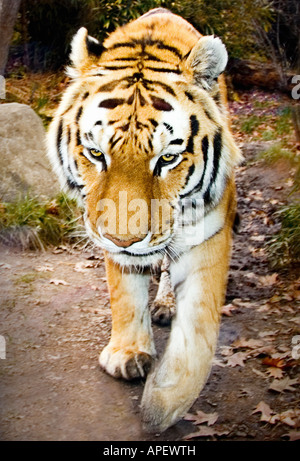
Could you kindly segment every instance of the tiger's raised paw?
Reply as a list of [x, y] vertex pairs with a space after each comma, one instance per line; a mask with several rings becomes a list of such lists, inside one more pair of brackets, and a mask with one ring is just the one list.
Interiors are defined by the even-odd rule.
[[175, 312], [175, 304], [172, 299], [171, 303], [168, 300], [164, 301], [159, 300], [161, 301], [154, 301], [151, 307], [151, 315], [153, 322], [162, 326], [166, 326], [170, 325], [171, 321], [174, 316]]
[[99, 361], [100, 365], [107, 373], [116, 378], [123, 378], [127, 380], [131, 380], [137, 378], [145, 378], [152, 366], [153, 358], [150, 354], [142, 351], [135, 351], [131, 349], [122, 349], [116, 350], [108, 345], [104, 348], [99, 357]]

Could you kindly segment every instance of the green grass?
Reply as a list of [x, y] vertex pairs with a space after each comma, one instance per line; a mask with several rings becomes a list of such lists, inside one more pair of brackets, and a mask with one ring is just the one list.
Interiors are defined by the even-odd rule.
[[264, 141], [268, 141], [277, 139], [277, 135], [275, 131], [270, 129], [271, 130], [267, 130], [262, 133], [262, 138]]
[[[270, 114], [259, 115], [255, 115], [248, 116], [243, 118], [241, 122], [240, 128], [243, 133], [250, 135], [257, 131], [259, 135], [265, 140], [270, 140], [277, 139], [280, 137], [289, 135], [292, 133], [293, 127], [290, 107], [286, 107], [281, 110], [279, 114], [275, 117]], [[260, 107], [258, 102], [254, 103], [254, 107]]]
[[35, 197], [27, 196], [10, 203], [2, 203], [0, 209], [0, 243], [7, 244], [33, 249], [42, 249], [47, 246], [52, 245], [58, 245], [63, 242], [70, 241], [74, 237], [74, 233], [78, 230], [81, 213], [75, 200], [68, 198], [65, 194], [61, 193], [49, 201]]
[[287, 135], [289, 135], [293, 129], [292, 124], [291, 112], [290, 108], [286, 107], [281, 112], [277, 119], [276, 118], [275, 129], [276, 133], [280, 136]]
[[281, 223], [281, 229], [271, 240], [268, 245], [268, 251], [270, 256], [271, 262], [274, 267], [283, 267], [292, 264], [300, 264], [300, 203], [296, 202], [281, 208], [276, 214], [279, 218]]
[[269, 148], [259, 153], [257, 158], [260, 159], [264, 160], [266, 163], [271, 164], [283, 159], [289, 161], [292, 165], [295, 161], [296, 163], [295, 154], [287, 149], [283, 148], [282, 144], [279, 142], [275, 144], [274, 144]]
[[249, 117], [248, 117], [242, 122], [241, 127], [241, 131], [247, 134], [250, 134], [254, 131], [263, 123], [264, 119], [263, 117], [259, 117], [259, 116], [254, 115]]
[[36, 99], [32, 105], [32, 107], [42, 120], [44, 126], [46, 129], [52, 120], [52, 117], [43, 112], [49, 105], [50, 101], [48, 96], [41, 93]]

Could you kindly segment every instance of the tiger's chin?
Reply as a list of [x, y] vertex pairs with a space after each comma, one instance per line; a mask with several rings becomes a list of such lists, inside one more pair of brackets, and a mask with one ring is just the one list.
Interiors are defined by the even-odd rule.
[[149, 253], [145, 252], [144, 254], [136, 254], [132, 253], [128, 250], [120, 252], [111, 252], [107, 251], [107, 256], [120, 266], [125, 267], [133, 267], [138, 268], [155, 267], [160, 265], [163, 259], [165, 252], [162, 248], [158, 250], [153, 250]]

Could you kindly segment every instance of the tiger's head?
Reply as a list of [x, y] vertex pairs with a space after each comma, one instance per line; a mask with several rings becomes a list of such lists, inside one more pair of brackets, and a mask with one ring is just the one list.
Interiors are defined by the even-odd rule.
[[145, 15], [111, 34], [102, 45], [88, 34], [86, 28], [81, 28], [73, 39], [69, 74], [72, 79], [50, 128], [48, 138], [49, 154], [62, 183], [81, 195], [85, 208], [85, 224], [90, 237], [120, 264], [145, 266], [157, 263], [166, 252], [178, 254], [186, 242], [180, 233], [183, 228], [191, 227], [195, 233], [199, 232], [197, 225], [218, 205], [239, 154], [228, 127], [219, 76], [225, 68], [227, 61], [227, 52], [220, 39], [212, 36], [202, 36], [183, 19], [170, 13]]

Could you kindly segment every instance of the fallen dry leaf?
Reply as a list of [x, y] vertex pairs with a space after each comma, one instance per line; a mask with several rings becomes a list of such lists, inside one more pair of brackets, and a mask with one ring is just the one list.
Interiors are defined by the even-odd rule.
[[292, 295], [295, 300], [299, 300], [300, 302], [300, 290], [295, 290], [292, 294]]
[[228, 357], [226, 365], [232, 367], [239, 366], [244, 367], [244, 363], [248, 356], [248, 353], [238, 352]]
[[213, 359], [213, 364], [211, 365], [215, 366], [224, 367], [227, 365], [223, 362], [222, 362], [216, 358]]
[[291, 431], [288, 433], [283, 435], [289, 437], [290, 442], [291, 441], [295, 441], [300, 440], [300, 431]]
[[36, 269], [36, 271], [42, 272], [46, 272], [48, 271], [53, 272], [54, 270], [53, 266], [47, 265], [43, 265], [45, 266], [38, 266]]
[[92, 285], [91, 284], [90, 288], [95, 291], [100, 291], [101, 289], [101, 287], [100, 286]]
[[75, 264], [74, 271], [79, 272], [80, 272], [84, 273], [88, 271], [88, 270], [85, 265], [85, 263], [81, 262], [79, 262]]
[[269, 385], [269, 389], [280, 393], [286, 391], [295, 391], [294, 385], [299, 384], [299, 382], [298, 378], [294, 379], [289, 379], [291, 378], [287, 377], [280, 380], [274, 379], [270, 386]]
[[267, 365], [270, 367], [274, 367], [282, 369], [285, 368], [285, 363], [283, 359], [281, 358], [266, 357], [262, 360], [262, 364]]
[[88, 262], [84, 261], [85, 262], [79, 262], [75, 264], [74, 271], [79, 272], [87, 272], [89, 268], [93, 268], [95, 267], [97, 263], [96, 264], [92, 262]]
[[256, 357], [260, 355], [271, 355], [276, 352], [276, 348], [275, 350], [274, 346], [269, 345], [265, 345], [265, 346], [255, 349], [251, 351], [251, 355], [252, 357]]
[[228, 304], [223, 306], [222, 305], [221, 313], [224, 315], [228, 316], [232, 316], [231, 311], [232, 313], [232, 311], [237, 309], [237, 306], [236, 306], [232, 304]]
[[[272, 336], [276, 335], [279, 331], [280, 330], [269, 330], [267, 331], [259, 332], [259, 336], [262, 338], [269, 337], [267, 336]], [[268, 338], [267, 338], [268, 340], [270, 339]]]
[[3, 263], [5, 262], [0, 262], [0, 268], [3, 269], [10, 269], [11, 267], [11, 265], [9, 264]]
[[199, 431], [189, 434], [183, 438], [186, 440], [188, 440], [199, 437], [212, 437], [217, 436], [228, 435], [230, 431], [226, 430], [218, 430], [214, 428], [205, 426], [201, 426], [203, 427], [200, 427]]
[[221, 346], [221, 355], [224, 356], [231, 356], [233, 353], [233, 348], [230, 346]]
[[50, 284], [53, 284], [57, 286], [58, 285], [70, 285], [69, 283], [63, 280], [55, 279], [51, 279], [50, 282]]
[[207, 423], [208, 426], [212, 426], [217, 421], [218, 417], [218, 413], [209, 413], [207, 414], [201, 411], [197, 411], [195, 415], [189, 413], [183, 418], [188, 421], [192, 421], [194, 425], [198, 425], [203, 423]]
[[274, 285], [277, 281], [278, 277], [278, 274], [276, 273], [272, 273], [274, 274], [264, 276], [260, 276], [259, 279], [260, 284], [265, 287]]
[[265, 236], [263, 235], [254, 235], [250, 237], [250, 240], [254, 241], [263, 242], [265, 240]]
[[282, 300], [282, 296], [280, 296], [276, 294], [269, 299], [269, 303], [273, 303], [272, 304], [280, 302]]
[[255, 280], [257, 279], [257, 275], [255, 273], [251, 272], [246, 272], [244, 275], [245, 277], [251, 279], [255, 279]]
[[300, 325], [300, 316], [296, 317], [294, 317], [290, 319], [289, 320], [289, 321]]
[[298, 426], [300, 419], [300, 409], [290, 409], [285, 411], [281, 413], [274, 414], [275, 412], [271, 409], [269, 405], [262, 400], [257, 406], [252, 413], [253, 414], [260, 412], [261, 416], [260, 421], [267, 422], [271, 424], [274, 424], [278, 422], [288, 425], [292, 427]]
[[260, 412], [261, 414], [260, 420], [263, 421], [270, 422], [272, 417], [273, 411], [268, 404], [261, 400], [252, 413], [253, 414]]
[[266, 312], [270, 310], [271, 306], [267, 303], [263, 304], [256, 310], [259, 312]]
[[243, 337], [236, 340], [232, 343], [232, 347], [235, 348], [246, 348], [255, 349], [259, 347], [263, 347], [265, 344], [262, 340], [252, 339], [247, 340]]
[[290, 409], [288, 410], [283, 412], [279, 414], [278, 414], [280, 422], [281, 422], [292, 427], [299, 426], [300, 420], [300, 409]]
[[269, 375], [269, 376], [277, 379], [281, 379], [283, 377], [284, 373], [282, 369], [278, 368], [271, 366], [273, 367], [268, 367], [266, 371]]

